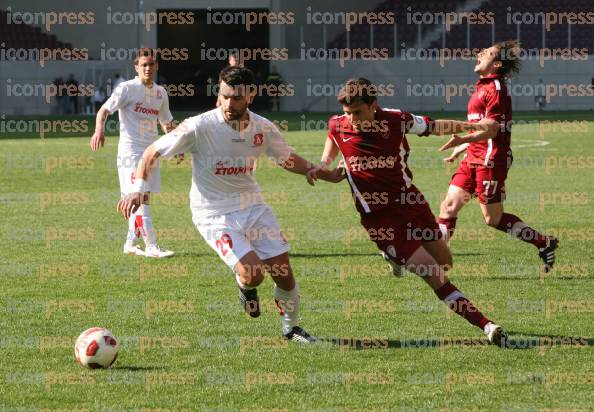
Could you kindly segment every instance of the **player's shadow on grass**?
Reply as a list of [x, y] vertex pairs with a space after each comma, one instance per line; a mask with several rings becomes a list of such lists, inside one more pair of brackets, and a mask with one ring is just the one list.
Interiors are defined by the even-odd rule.
[[539, 334], [532, 334], [516, 331], [508, 331], [512, 341], [516, 341], [518, 345], [523, 341], [529, 340], [536, 341], [539, 346], [559, 347], [568, 346], [579, 347], [594, 346], [594, 338], [583, 336], [569, 336], [561, 335]]
[[[333, 345], [337, 347], [341, 350], [349, 349], [353, 350], [392, 349], [446, 349], [456, 346], [456, 340], [464, 338], [450, 337], [444, 339], [427, 338], [411, 339], [406, 340], [390, 339], [332, 338], [320, 338], [320, 342], [327, 345]], [[470, 340], [465, 344], [458, 342], [458, 346], [488, 346], [489, 344], [486, 338], [477, 336], [474, 340]]]
[[299, 253], [290, 253], [290, 258], [299, 257], [311, 258], [322, 257], [337, 257], [360, 256], [377, 256], [379, 259], [379, 253], [348, 253], [338, 252], [336, 253], [313, 253], [309, 254]]
[[163, 370], [164, 368], [160, 366], [136, 366], [120, 365], [116, 365], [118, 366], [114, 366], [110, 369], [114, 370], [135, 371], [148, 371], [159, 370]]
[[[362, 338], [320, 338], [320, 343], [335, 346], [341, 349], [365, 350], [376, 349], [437, 349], [441, 350], [468, 347], [485, 347], [492, 346], [485, 336], [460, 337], [451, 336], [436, 338], [425, 338], [401, 340], [376, 338], [372, 339]], [[543, 350], [549, 348], [567, 346], [579, 347], [594, 346], [594, 338], [573, 336], [528, 334], [520, 332], [510, 331], [506, 350], [517, 350], [536, 349]]]

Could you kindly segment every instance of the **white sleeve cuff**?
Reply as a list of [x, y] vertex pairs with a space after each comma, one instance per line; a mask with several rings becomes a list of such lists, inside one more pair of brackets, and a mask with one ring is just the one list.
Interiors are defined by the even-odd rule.
[[428, 126], [425, 120], [422, 116], [417, 116], [413, 114], [411, 114], [413, 121], [413, 123], [409, 130], [409, 133], [420, 135], [426, 132]]
[[148, 191], [148, 184], [145, 180], [138, 178], [136, 178], [134, 183], [132, 187], [132, 192], [137, 193], [144, 193]]

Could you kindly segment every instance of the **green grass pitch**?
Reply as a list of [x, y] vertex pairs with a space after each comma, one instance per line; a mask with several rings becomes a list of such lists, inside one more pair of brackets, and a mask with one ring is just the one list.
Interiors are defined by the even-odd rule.
[[[230, 272], [198, 234], [191, 221], [187, 197], [190, 184], [190, 162], [177, 166], [170, 162], [162, 164], [162, 194], [153, 199], [152, 214], [161, 244], [177, 252], [176, 258], [160, 262], [121, 254], [127, 224], [115, 211], [119, 190], [115, 160], [118, 137], [109, 137], [103, 150], [93, 154], [89, 147], [90, 132], [68, 137], [48, 134], [43, 140], [5, 134], [0, 142], [0, 240], [0, 315], [0, 406], [3, 411], [60, 410], [121, 411], [144, 410], [265, 410], [482, 411], [591, 410], [594, 403], [594, 301], [592, 294], [594, 271], [594, 243], [593, 214], [594, 150], [592, 114], [559, 113], [554, 119], [541, 114], [521, 115], [513, 130], [514, 165], [508, 178], [506, 210], [519, 216], [532, 226], [560, 237], [557, 270], [543, 278], [536, 249], [485, 226], [475, 200], [459, 216], [457, 237], [451, 243], [455, 266], [449, 278], [491, 318], [507, 328], [517, 348], [506, 350], [484, 345], [483, 333], [447, 310], [422, 281], [409, 274], [397, 280], [382, 262], [373, 243], [362, 235], [346, 182], [308, 187], [304, 178], [261, 163], [256, 176], [292, 244], [291, 261], [302, 291], [302, 325], [310, 332], [329, 341], [309, 348], [280, 341], [280, 321], [272, 300], [272, 280], [266, 279], [259, 292], [265, 308], [260, 319], [247, 319], [239, 308], [236, 285]], [[409, 162], [417, 186], [426, 194], [436, 215], [453, 169], [446, 169], [437, 150], [445, 139], [409, 137], [412, 150]], [[80, 332], [94, 325], [109, 328], [122, 341], [119, 358], [111, 370], [85, 370], [74, 361], [73, 342]], [[326, 131], [296, 131], [304, 118], [292, 114], [286, 139], [309, 160], [319, 160]]]

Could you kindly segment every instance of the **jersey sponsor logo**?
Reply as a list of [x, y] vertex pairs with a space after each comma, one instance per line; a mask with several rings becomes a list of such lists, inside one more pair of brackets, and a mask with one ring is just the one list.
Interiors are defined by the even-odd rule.
[[355, 172], [365, 170], [376, 169], [391, 168], [395, 167], [398, 159], [394, 156], [381, 156], [377, 157], [373, 156], [352, 156], [348, 158], [348, 162], [350, 167], [350, 171]]
[[244, 166], [240, 167], [230, 166], [225, 166], [223, 162], [220, 161], [216, 163], [215, 171], [215, 175], [231, 175], [248, 174], [252, 174], [254, 170], [254, 166]]
[[162, 94], [161, 90], [157, 90], [156, 94], [156, 98], [158, 99], [162, 99], [163, 98], [163, 94]]
[[159, 114], [159, 110], [144, 107], [141, 102], [137, 102], [135, 106], [134, 111], [140, 113], [145, 114], [158, 116]]
[[253, 146], [260, 146], [263, 144], [264, 140], [264, 136], [262, 133], [258, 133], [253, 136]]
[[343, 136], [342, 138], [343, 142], [348, 142], [348, 141], [353, 139], [354, 137], [352, 136], [348, 138], [346, 138]]
[[471, 121], [474, 120], [480, 120], [483, 118], [483, 114], [481, 113], [468, 113], [467, 118], [467, 120]]

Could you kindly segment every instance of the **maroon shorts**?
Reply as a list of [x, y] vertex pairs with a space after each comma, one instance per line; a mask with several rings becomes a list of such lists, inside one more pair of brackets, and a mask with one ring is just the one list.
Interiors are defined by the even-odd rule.
[[477, 197], [480, 203], [485, 204], [499, 203], [505, 201], [505, 182], [509, 168], [507, 165], [496, 165], [489, 167], [477, 164], [469, 164], [463, 160], [460, 164], [457, 170], [452, 177], [450, 184], [456, 186]]
[[434, 215], [422, 194], [418, 191], [423, 202], [407, 205], [390, 206], [371, 213], [361, 215], [361, 223], [367, 231], [371, 240], [375, 242], [378, 248], [389, 256], [398, 264], [405, 264], [412, 255], [421, 245], [421, 241], [431, 241], [441, 238], [440, 231]]

